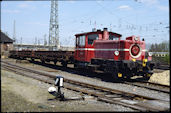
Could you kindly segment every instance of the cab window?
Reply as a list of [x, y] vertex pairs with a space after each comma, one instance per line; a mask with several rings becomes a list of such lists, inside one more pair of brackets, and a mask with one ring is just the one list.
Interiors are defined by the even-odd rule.
[[76, 41], [76, 46], [80, 45], [79, 44], [79, 38], [77, 36]]
[[80, 46], [85, 46], [85, 36], [79, 36], [77, 39], [77, 45]]
[[118, 37], [114, 35], [109, 35], [109, 40], [119, 40], [119, 37]]
[[93, 44], [94, 40], [97, 40], [98, 38], [98, 34], [92, 34], [88, 35], [88, 44]]

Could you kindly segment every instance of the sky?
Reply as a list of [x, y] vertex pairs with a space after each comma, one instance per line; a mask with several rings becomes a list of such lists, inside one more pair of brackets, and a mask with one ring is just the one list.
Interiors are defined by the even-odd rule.
[[[129, 36], [135, 35], [145, 39], [146, 43], [158, 43], [170, 40], [170, 36], [169, 34], [170, 30], [169, 21], [169, 0], [59, 0], [58, 5], [59, 41], [62, 46], [75, 46], [75, 34], [86, 32], [91, 32], [93, 28], [99, 29], [108, 28], [108, 30], [118, 33], [122, 35], [121, 39], [125, 40], [124, 39]], [[13, 38], [14, 30], [14, 20], [15, 22], [15, 28], [17, 43], [28, 44], [33, 44], [37, 43], [44, 44], [44, 38], [48, 41], [49, 33], [50, 16], [51, 6], [51, 1], [1, 1], [1, 30], [6, 33], [7, 33], [9, 37]]]

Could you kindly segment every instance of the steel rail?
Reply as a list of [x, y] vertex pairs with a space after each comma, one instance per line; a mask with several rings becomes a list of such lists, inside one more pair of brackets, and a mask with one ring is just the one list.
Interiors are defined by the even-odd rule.
[[136, 82], [130, 82], [124, 81], [125, 84], [132, 85], [139, 87], [140, 87], [152, 90], [165, 93], [170, 94], [170, 86], [166, 85], [159, 84], [155, 83], [142, 81], [137, 81], [136, 79]]
[[[110, 88], [108, 88], [104, 87], [91, 84], [86, 83], [84, 82], [80, 82], [75, 80], [71, 80], [71, 79], [66, 78], [65, 77], [64, 82], [72, 83], [70, 84], [75, 84], [88, 87], [90, 88], [94, 88], [105, 91], [111, 91], [109, 92], [113, 93], [111, 92], [121, 94], [125, 94], [139, 98], [141, 98], [151, 100], [157, 100], [159, 99], [145, 96], [132, 93], [127, 92], [114, 89]], [[15, 66], [15, 68], [18, 68], [23, 70], [28, 71], [28, 70], [37, 74], [40, 74], [41, 75], [50, 77], [54, 79], [56, 78], [56, 76], [48, 73], [48, 74], [41, 72], [40, 72], [36, 70], [37, 71], [24, 67], [23, 67], [9, 63], [7, 64]]]
[[[118, 104], [136, 109], [144, 111], [145, 110], [149, 111], [153, 110], [151, 111], [162, 110], [160, 109], [164, 110], [164, 108], [162, 109], [163, 108], [158, 109], [160, 108], [153, 108], [146, 106], [143, 108], [142, 108], [143, 106], [138, 104], [130, 105], [127, 103], [123, 103], [122, 101], [116, 100], [111, 99], [113, 100], [110, 99], [112, 98], [107, 97], [103, 94], [99, 94], [95, 92], [91, 92], [83, 89], [82, 88], [78, 90], [78, 88], [65, 85], [64, 87], [68, 89], [76, 90], [81, 92], [84, 93], [97, 97], [98, 97], [99, 100], [108, 101], [109, 103], [113, 103]], [[147, 97], [133, 94], [131, 93], [121, 91], [108, 88], [96, 86], [95, 85], [87, 84], [81, 82], [65, 79], [64, 79], [65, 81], [74, 84], [72, 83], [76, 83], [78, 85], [85, 86], [89, 88], [92, 88], [98, 90], [105, 91], [115, 94], [119, 94], [123, 96], [123, 95], [125, 96], [129, 96], [129, 98], [131, 97], [135, 99], [135, 97], [151, 100], [158, 100], [156, 99]], [[34, 75], [34, 79], [37, 79], [43, 81], [47, 83], [51, 83], [52, 85], [53, 79], [50, 80], [52, 81], [47, 80], [47, 79], [45, 80], [41, 78], [35, 77]], [[15, 70], [14, 67], [11, 67], [13, 69], [9, 69], [10, 67], [9, 65], [8, 67], [5, 67], [8, 69], [12, 71], [16, 72], [16, 68]], [[36, 74], [40, 74], [40, 72], [32, 71], [34, 70], [28, 69], [29, 73], [31, 71], [35, 73], [36, 72]], [[20, 69], [24, 67], [17, 66], [20, 71], [22, 70]], [[17, 72], [17, 73], [22, 75], [25, 73], [21, 72]], [[47, 76], [50, 77], [54, 78], [56, 76], [52, 75]], [[43, 73], [43, 76], [48, 75]], [[26, 68], [23, 70], [26, 71]], [[10, 64], [9, 62], [8, 65]]]
[[[139, 107], [130, 105], [125, 103], [118, 102], [116, 101], [117, 102], [110, 100], [112, 99], [108, 100], [110, 99], [105, 99], [103, 95], [102, 94], [98, 94], [94, 92], [92, 92], [85, 90], [74, 87], [68, 85], [64, 85], [64, 88], [75, 91], [90, 95], [97, 97], [98, 97], [98, 100], [108, 102], [106, 103], [117, 104], [122, 105], [128, 107], [129, 107], [133, 109], [142, 111], [146, 111], [146, 109], [144, 108]], [[3, 68], [6, 70], [14, 72], [17, 74], [33, 78], [34, 79], [47, 83], [52, 84], [54, 84], [54, 81], [52, 80], [43, 79], [35, 76], [32, 76], [28, 74], [26, 74], [22, 72], [20, 72], [13, 68], [11, 68], [7, 66], [7, 68], [5, 65], [5, 69], [3, 65], [2, 69]]]
[[[171, 87], [168, 86], [159, 84], [147, 82], [143, 81], [144, 82], [136, 80], [138, 82], [142, 82], [137, 84], [136, 83], [130, 82], [123, 82], [126, 84], [132, 85], [145, 88], [152, 90], [158, 91], [166, 93], [170, 93], [169, 88]], [[94, 85], [90, 84], [92, 85], [81, 82], [68, 79], [64, 79], [64, 81], [71, 83], [77, 84], [84, 85], [88, 86], [92, 88], [92, 87], [96, 87], [98, 89], [102, 89], [106, 90], [106, 89], [107, 88], [98, 87]], [[142, 84], [146, 84], [145, 83], [157, 85], [161, 87], [166, 87], [167, 89], [168, 90], [158, 89], [152, 88], [147, 86], [143, 86]], [[55, 76], [50, 74], [47, 74], [40, 72], [32, 70], [33, 69], [26, 68], [26, 72], [27, 70], [34, 71], [34, 73], [41, 74], [42, 75], [51, 77], [55, 79]], [[23, 67], [15, 65], [16, 66], [19, 68], [25, 69]], [[13, 65], [15, 64], [8, 63], [8, 64]], [[113, 90], [108, 88], [107, 90], [111, 90], [109, 91]], [[150, 98], [144, 97], [145, 98], [149, 99]], [[129, 92], [125, 92], [123, 93], [127, 93]], [[152, 98], [150, 99], [155, 99], [153, 98]], [[142, 97], [141, 94], [140, 96]]]
[[170, 70], [170, 65], [160, 65], [158, 66], [154, 66], [154, 70], [155, 69], [168, 70]]

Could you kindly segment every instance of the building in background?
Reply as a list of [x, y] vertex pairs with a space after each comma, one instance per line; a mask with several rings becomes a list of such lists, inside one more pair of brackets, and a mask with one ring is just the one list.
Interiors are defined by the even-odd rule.
[[7, 58], [10, 50], [13, 50], [13, 42], [15, 42], [4, 33], [0, 30], [1, 35], [0, 36], [0, 47], [1, 53], [0, 51], [1, 57], [2, 58]]

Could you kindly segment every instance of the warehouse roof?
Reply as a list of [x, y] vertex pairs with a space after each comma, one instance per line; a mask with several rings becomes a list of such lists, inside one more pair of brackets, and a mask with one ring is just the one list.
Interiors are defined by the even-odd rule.
[[0, 34], [0, 43], [13, 43], [14, 41], [5, 34], [3, 32], [2, 33], [0, 29], [1, 36]]

